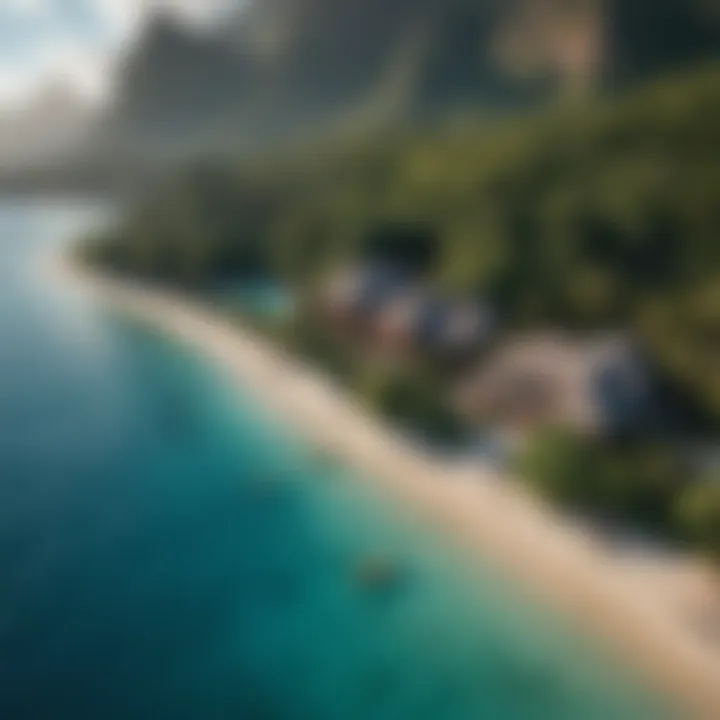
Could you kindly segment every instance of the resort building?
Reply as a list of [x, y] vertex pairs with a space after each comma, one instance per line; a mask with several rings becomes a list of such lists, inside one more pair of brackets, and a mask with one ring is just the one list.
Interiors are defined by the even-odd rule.
[[464, 417], [513, 433], [524, 433], [541, 426], [566, 426], [588, 434], [624, 432], [643, 425], [650, 418], [652, 401], [648, 372], [632, 340], [620, 335], [584, 340], [573, 339], [559, 333], [548, 332], [515, 337], [497, 348], [481, 367], [458, 385], [454, 395], [455, 406]]
[[323, 290], [320, 301], [322, 317], [351, 340], [363, 340], [364, 350], [387, 360], [422, 358], [444, 361], [459, 361], [472, 358], [488, 346], [494, 334], [496, 324], [494, 314], [482, 304], [466, 300], [452, 301], [439, 296], [398, 266], [386, 263], [372, 263], [355, 268], [347, 269], [332, 276]]
[[368, 322], [393, 297], [407, 286], [407, 276], [395, 266], [386, 264], [370, 264], [346, 269], [333, 275], [328, 282], [322, 294], [321, 303], [325, 315], [331, 319], [343, 322]]
[[435, 338], [436, 344], [443, 352], [461, 355], [486, 350], [494, 338], [498, 324], [495, 312], [490, 308], [479, 303], [466, 301], [452, 304], [447, 312]]
[[391, 298], [378, 314], [374, 335], [377, 346], [385, 351], [403, 353], [416, 351], [423, 335], [430, 335], [434, 326], [438, 323], [443, 312], [442, 305], [428, 293], [418, 287], [413, 287]]
[[401, 352], [419, 353], [436, 357], [457, 357], [469, 355], [485, 348], [491, 340], [495, 327], [494, 317], [488, 309], [479, 304], [467, 301], [459, 302], [446, 301], [421, 288], [416, 287], [394, 296], [378, 314], [375, 333], [379, 346]]

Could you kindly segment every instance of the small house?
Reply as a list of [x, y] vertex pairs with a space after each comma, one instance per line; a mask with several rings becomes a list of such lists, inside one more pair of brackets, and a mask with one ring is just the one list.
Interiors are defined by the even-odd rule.
[[483, 348], [490, 342], [494, 328], [494, 320], [489, 310], [478, 304], [467, 302], [453, 302], [442, 299], [421, 288], [415, 287], [397, 295], [388, 302], [378, 315], [375, 331], [377, 342], [385, 348], [418, 353], [441, 358], [462, 356]]
[[391, 265], [373, 264], [346, 269], [332, 276], [322, 294], [321, 302], [325, 315], [334, 320], [349, 324], [370, 322], [389, 300], [404, 289], [407, 280], [402, 271]]
[[492, 340], [497, 327], [497, 320], [494, 312], [488, 307], [476, 302], [465, 301], [453, 303], [447, 306], [442, 323], [433, 339], [436, 347], [444, 354], [459, 357], [468, 355], [486, 349]]
[[419, 287], [412, 287], [397, 295], [388, 301], [378, 314], [374, 329], [373, 337], [376, 344], [380, 349], [388, 351], [411, 352], [418, 349], [420, 337], [439, 321], [442, 311], [441, 305], [431, 294]]

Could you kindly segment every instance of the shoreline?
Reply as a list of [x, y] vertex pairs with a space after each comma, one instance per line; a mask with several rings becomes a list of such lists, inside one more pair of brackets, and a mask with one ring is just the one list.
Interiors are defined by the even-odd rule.
[[347, 391], [333, 385], [320, 371], [281, 351], [253, 330], [242, 328], [201, 303], [170, 292], [94, 273], [63, 257], [53, 257], [49, 269], [53, 277], [82, 290], [103, 305], [136, 318], [181, 341], [227, 371], [232, 380], [251, 389], [308, 441], [361, 471], [364, 478], [399, 506], [409, 508], [470, 552], [481, 554], [523, 585], [535, 599], [570, 616], [575, 623], [639, 673], [639, 677], [677, 702], [685, 717], [720, 718], [720, 638], [703, 640], [693, 623], [704, 605], [698, 598], [706, 591], [711, 622], [720, 630], [720, 584], [716, 573], [694, 561], [678, 561], [677, 567], [665, 558], [633, 558], [627, 553], [614, 553], [515, 483], [504, 481], [497, 473], [479, 464], [453, 463], [433, 457], [410, 445], [379, 420], [374, 419]]

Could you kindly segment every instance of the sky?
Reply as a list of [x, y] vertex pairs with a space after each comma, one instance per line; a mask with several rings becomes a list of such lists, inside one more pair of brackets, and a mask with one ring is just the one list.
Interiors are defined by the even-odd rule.
[[175, 14], [182, 20], [195, 24], [212, 22], [231, 5], [237, 5], [239, 0], [0, 0], [0, 109], [19, 107], [29, 102], [45, 87], [59, 80], [68, 83], [90, 99], [99, 100], [109, 92], [115, 60], [126, 44], [136, 37], [151, 14], [161, 7]]

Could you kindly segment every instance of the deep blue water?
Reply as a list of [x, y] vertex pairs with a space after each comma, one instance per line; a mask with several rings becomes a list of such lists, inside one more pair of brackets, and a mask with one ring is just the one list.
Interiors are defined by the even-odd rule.
[[[79, 294], [45, 279], [40, 261], [49, 248], [65, 243], [99, 216], [92, 208], [57, 204], [0, 205], [0, 719], [109, 720], [275, 720], [462, 720], [481, 717], [491, 720], [655, 720], [663, 715], [622, 665], [547, 613], [532, 606], [494, 570], [469, 563], [431, 533], [372, 496], [350, 471], [330, 464], [280, 426], [250, 390], [238, 390], [217, 370], [178, 346], [129, 321], [104, 315]], [[370, 558], [387, 558], [403, 569], [400, 581], [382, 593], [362, 584], [358, 570]]]

